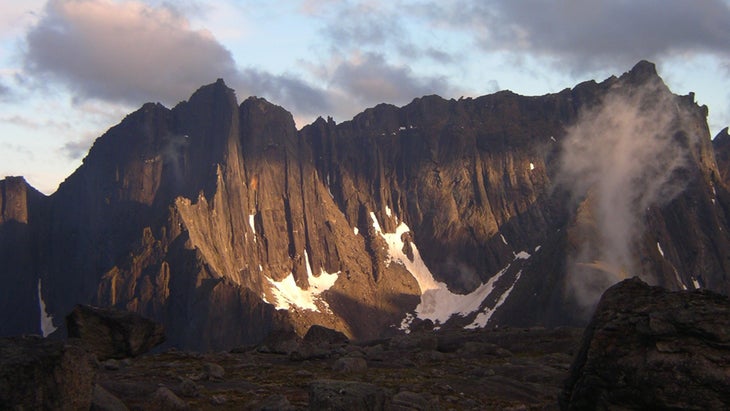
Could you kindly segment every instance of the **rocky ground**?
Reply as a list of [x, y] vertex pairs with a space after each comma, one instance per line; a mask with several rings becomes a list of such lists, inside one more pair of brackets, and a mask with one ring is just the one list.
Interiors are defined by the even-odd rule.
[[222, 352], [201, 353], [159, 348], [157, 353], [144, 353], [165, 341], [160, 326], [133, 313], [110, 309], [77, 307], [67, 318], [68, 339], [27, 336], [0, 338], [0, 409], [26, 410], [31, 409], [114, 411], [135, 410], [460, 410], [464, 409], [497, 410], [673, 409], [730, 410], [730, 298], [705, 290], [672, 292], [632, 278], [612, 286], [604, 293], [586, 330], [575, 328], [509, 328], [470, 330], [455, 329], [434, 331], [430, 321], [415, 323], [412, 333], [368, 342], [349, 342], [343, 333], [318, 325], [311, 326], [301, 338], [293, 330], [272, 332], [262, 343]]
[[218, 353], [196, 353], [173, 350], [122, 360], [107, 360], [98, 363], [97, 386], [121, 400], [128, 408], [144, 410], [163, 409], [238, 410], [328, 409], [453, 410], [470, 409], [559, 409], [557, 400], [580, 342], [583, 330], [571, 328], [547, 329], [535, 328], [463, 331], [423, 331], [367, 343], [347, 343], [327, 331], [317, 337], [301, 340], [285, 335], [273, 336], [268, 343]]

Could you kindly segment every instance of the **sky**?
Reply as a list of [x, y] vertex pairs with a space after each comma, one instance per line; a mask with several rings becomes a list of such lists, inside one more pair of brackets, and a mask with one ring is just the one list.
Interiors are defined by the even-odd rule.
[[187, 98], [201, 86], [222, 78], [236, 91], [239, 101], [256, 94], [291, 111], [299, 128], [321, 116], [341, 122], [381, 102], [403, 105], [422, 95], [437, 94], [447, 98], [482, 95], [508, 89], [522, 95], [540, 95], [557, 92], [583, 81], [622, 74], [643, 58], [656, 63], [659, 74], [676, 94], [695, 92], [697, 103], [707, 105], [712, 136], [730, 124], [730, 0], [387, 0], [300, 0], [278, 1], [250, 0], [23, 0], [0, 0], [0, 176], [21, 175], [32, 185], [48, 195], [78, 167], [94, 140], [146, 102], [159, 102], [170, 108]]

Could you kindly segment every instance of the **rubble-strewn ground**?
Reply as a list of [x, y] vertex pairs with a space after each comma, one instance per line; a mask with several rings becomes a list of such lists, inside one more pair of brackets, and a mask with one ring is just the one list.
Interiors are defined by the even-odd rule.
[[[311, 390], [314, 381], [319, 381], [319, 387], [342, 387], [331, 380], [355, 382], [344, 388], [337, 388], [336, 395], [355, 396], [345, 407], [378, 408], [382, 402], [385, 409], [397, 410], [420, 409], [557, 409], [557, 399], [582, 336], [582, 330], [573, 328], [545, 329], [534, 328], [466, 331], [415, 332], [409, 335], [365, 343], [307, 345], [291, 341], [215, 353], [195, 353], [172, 350], [121, 361], [112, 360], [100, 363], [97, 383], [124, 402], [129, 409], [158, 409], [165, 401], [169, 410], [175, 407], [165, 386], [192, 409], [211, 410], [270, 409], [308, 409], [313, 395], [323, 395], [320, 390]], [[361, 394], [367, 390], [376, 390], [380, 398]]]

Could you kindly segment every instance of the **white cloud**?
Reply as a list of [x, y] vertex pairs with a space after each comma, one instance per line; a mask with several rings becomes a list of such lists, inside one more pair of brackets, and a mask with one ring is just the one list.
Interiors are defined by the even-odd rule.
[[44, 0], [25, 0], [23, 1], [10, 1], [0, 2], [0, 37], [13, 37], [23, 32], [36, 18], [35, 13], [42, 8]]
[[191, 29], [187, 20], [175, 10], [166, 6], [155, 8], [136, 1], [116, 2], [109, 0], [50, 0], [41, 18], [27, 34], [26, 69], [33, 75], [61, 81], [80, 97], [92, 97], [115, 101], [124, 101], [137, 104], [150, 100], [174, 103], [185, 98], [198, 87], [219, 77], [234, 77], [236, 72], [234, 61], [230, 53], [206, 31]]

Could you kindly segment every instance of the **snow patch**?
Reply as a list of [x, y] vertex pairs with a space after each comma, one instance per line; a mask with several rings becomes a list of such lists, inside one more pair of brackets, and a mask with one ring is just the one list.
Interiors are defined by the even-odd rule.
[[658, 252], [660, 253], [663, 258], [665, 256], [662, 248], [659, 242], [656, 243]]
[[256, 234], [255, 223], [255, 214], [249, 214], [248, 221], [250, 226], [253, 233]]
[[[401, 323], [400, 329], [406, 331], [415, 318], [432, 320], [436, 326], [447, 321], [454, 315], [466, 316], [480, 309], [481, 304], [494, 290], [495, 285], [506, 272], [510, 266], [509, 264], [487, 282], [483, 284], [469, 294], [455, 294], [449, 290], [447, 284], [435, 280], [433, 275], [424, 262], [416, 245], [411, 242], [412, 260], [403, 251], [402, 235], [411, 230], [403, 221], [398, 225], [394, 233], [385, 233], [381, 231], [380, 226], [374, 214], [371, 211], [371, 216], [375, 230], [385, 241], [388, 247], [388, 264], [393, 262], [401, 264], [411, 273], [418, 283], [421, 293], [421, 300], [415, 311], [415, 315], [408, 313]], [[516, 255], [516, 259], [522, 259], [529, 258], [529, 253], [521, 252]]]
[[255, 220], [255, 214], [249, 214], [248, 220], [249, 224], [250, 227], [254, 235], [253, 240], [254, 238], [254, 242], [257, 242], [257, 235], [255, 227], [255, 223], [254, 218]]
[[354, 227], [353, 230], [354, 234], [357, 235], [359, 234], [359, 230], [358, 227]]
[[511, 293], [522, 274], [522, 269], [517, 274], [514, 281], [510, 287], [500, 297], [496, 303], [493, 308], [487, 307], [482, 311], [478, 313], [474, 321], [470, 324], [464, 327], [466, 329], [470, 329], [481, 328], [485, 327], [492, 316], [496, 311], [507, 299]]
[[500, 235], [502, 242], [506, 245], [508, 245], [508, 243], [506, 239], [503, 235], [503, 234], [500, 233]]
[[48, 314], [45, 303], [43, 299], [42, 294], [41, 280], [39, 277], [38, 282], [38, 297], [40, 313], [40, 325], [42, 336], [46, 337], [58, 329], [53, 323], [53, 315]]
[[536, 253], [541, 249], [541, 245], [539, 245], [535, 247], [534, 252]]
[[550, 139], [554, 142], [556, 142], [556, 139], [552, 136], [550, 136]]
[[530, 258], [531, 256], [531, 254], [530, 254], [525, 251], [521, 251], [515, 254], [514, 255], [515, 259], [520, 259], [525, 260]]
[[389, 217], [392, 217], [392, 211], [389, 207], [389, 206], [386, 205], [385, 208], [386, 215]]
[[701, 287], [700, 283], [698, 281], [695, 277], [691, 277], [692, 282], [695, 289], [700, 289]]
[[421, 258], [417, 247], [412, 243], [413, 260], [409, 259], [402, 251], [404, 245], [401, 238], [403, 234], [410, 231], [409, 227], [405, 223], [401, 222], [394, 233], [383, 233], [377, 220], [373, 212], [370, 217], [373, 219], [373, 226], [376, 232], [384, 239], [388, 246], [389, 263], [393, 262], [402, 263], [418, 282], [422, 294], [429, 290], [434, 290], [447, 286], [443, 283], [439, 283], [434, 280], [433, 276]]
[[406, 313], [406, 315], [401, 322], [399, 329], [404, 331], [407, 334], [411, 333], [410, 332], [410, 326], [415, 318], [412, 313]]
[[313, 274], [312, 273], [312, 269], [309, 260], [308, 254], [306, 249], [304, 249], [303, 253], [305, 261], [306, 270], [307, 272], [308, 278], [311, 278]]
[[530, 162], [529, 165], [530, 170], [534, 170], [535, 168], [535, 167], [534, 163]]
[[303, 290], [296, 284], [293, 273], [278, 282], [266, 277], [272, 287], [271, 291], [276, 300], [275, 305], [277, 309], [283, 309], [290, 310], [293, 306], [306, 310], [321, 312], [316, 302], [327, 312], [331, 312], [328, 303], [321, 299], [320, 295], [334, 285], [340, 273], [327, 273], [322, 269], [318, 277], [313, 276], [311, 266], [305, 249], [304, 254], [306, 262], [309, 286], [308, 290]]
[[377, 232], [381, 232], [381, 229], [378, 221], [376, 216], [374, 212], [370, 212], [370, 216], [372, 220], [372, 225], [375, 231]]

